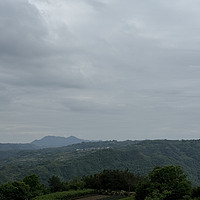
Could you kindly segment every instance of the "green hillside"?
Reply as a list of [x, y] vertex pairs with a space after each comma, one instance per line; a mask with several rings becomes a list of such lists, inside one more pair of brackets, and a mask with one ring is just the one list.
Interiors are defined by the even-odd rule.
[[189, 179], [195, 184], [200, 182], [200, 140], [171, 141], [167, 140], [156, 140], [152, 141], [129, 141], [119, 142], [115, 141], [97, 142], [87, 142], [83, 143], [60, 148], [45, 149], [39, 150], [19, 151], [17, 152], [7, 153], [8, 156], [3, 158], [0, 163], [0, 171], [1, 183], [9, 181], [19, 180], [24, 177], [31, 174], [35, 174], [39, 175], [43, 183], [47, 183], [47, 181], [52, 175], [56, 175], [67, 181], [68, 180], [75, 176], [80, 176], [92, 174], [102, 171], [104, 169], [128, 169], [136, 174], [145, 175], [149, 173], [155, 166], [174, 165], [180, 165], [188, 175]]

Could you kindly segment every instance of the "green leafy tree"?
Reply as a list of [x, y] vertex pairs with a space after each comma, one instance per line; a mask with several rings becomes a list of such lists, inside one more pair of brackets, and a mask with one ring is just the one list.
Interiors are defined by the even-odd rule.
[[186, 175], [181, 168], [182, 167], [176, 166], [166, 166], [164, 167], [155, 167], [152, 172], [148, 175], [148, 180], [145, 182], [139, 185], [136, 191], [136, 195], [135, 199], [138, 200], [143, 200], [159, 198], [159, 200], [182, 200], [191, 194], [191, 186], [190, 182], [186, 179]]
[[127, 170], [123, 171], [119, 170], [105, 170], [100, 173], [96, 174], [95, 174], [91, 176], [87, 176], [83, 177], [83, 181], [86, 183], [86, 187], [96, 189], [100, 189], [109, 190], [107, 189], [113, 190], [117, 190], [134, 191], [136, 187], [136, 186], [142, 179], [142, 178], [132, 173]]
[[30, 191], [30, 187], [23, 182], [19, 182], [21, 181], [18, 182], [6, 183], [0, 186], [0, 199], [3, 200], [24, 200], [29, 199]]
[[23, 180], [24, 183], [30, 187], [30, 196], [31, 198], [42, 195], [46, 193], [46, 186], [45, 188], [44, 184], [41, 184], [39, 178], [40, 177], [34, 174], [32, 175], [26, 176]]
[[64, 183], [62, 182], [58, 176], [51, 176], [53, 177], [49, 178], [48, 182], [49, 184], [50, 191], [53, 192], [63, 191], [64, 187]]
[[192, 190], [192, 192], [191, 197], [194, 198], [199, 198], [200, 200], [200, 187], [198, 186], [199, 187], [194, 187]]
[[85, 185], [85, 182], [82, 180], [81, 180], [76, 177], [75, 177], [69, 181], [68, 184], [68, 189], [71, 190], [77, 190], [84, 189]]

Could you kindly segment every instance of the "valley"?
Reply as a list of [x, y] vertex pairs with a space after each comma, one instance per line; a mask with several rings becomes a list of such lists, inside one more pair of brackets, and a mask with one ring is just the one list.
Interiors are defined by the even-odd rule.
[[149, 173], [155, 166], [178, 165], [182, 167], [194, 185], [200, 183], [200, 140], [166, 140], [124, 141], [121, 142], [114, 140], [112, 141], [84, 142], [57, 148], [47, 148], [35, 150], [20, 150], [0, 151], [0, 169], [1, 183], [4, 183], [8, 181], [20, 180], [21, 178], [31, 174], [36, 174], [40, 176], [42, 182], [46, 184], [49, 177], [53, 175], [57, 175], [66, 181], [74, 177], [79, 177], [99, 172], [105, 169], [118, 169], [123, 170], [128, 169], [132, 172], [143, 176]]

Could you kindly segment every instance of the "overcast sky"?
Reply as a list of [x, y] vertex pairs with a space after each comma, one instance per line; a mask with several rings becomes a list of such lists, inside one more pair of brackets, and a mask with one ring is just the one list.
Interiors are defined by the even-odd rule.
[[198, 139], [200, 135], [200, 0], [73, 0], [0, 0], [0, 142], [29, 142], [47, 135], [68, 136], [72, 135], [85, 139], [116, 140], [137, 139]]

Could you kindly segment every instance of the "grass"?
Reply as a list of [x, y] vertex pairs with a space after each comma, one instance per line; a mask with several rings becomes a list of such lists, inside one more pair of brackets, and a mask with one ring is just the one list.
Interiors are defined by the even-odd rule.
[[66, 200], [71, 199], [82, 196], [88, 195], [94, 193], [94, 190], [90, 189], [86, 189], [84, 190], [75, 190], [60, 192], [53, 193], [45, 195], [39, 196], [34, 198], [33, 200]]
[[129, 196], [131, 197], [126, 197], [119, 200], [134, 200], [134, 196]]

